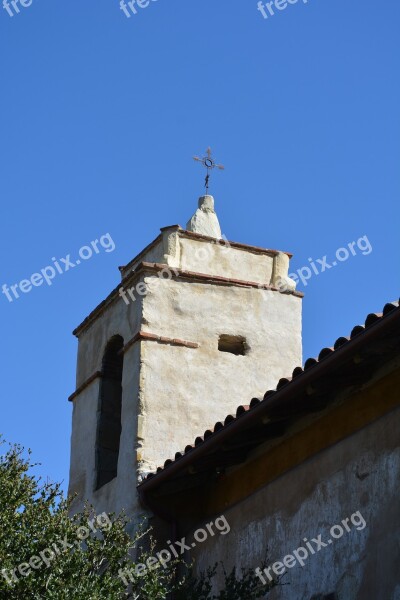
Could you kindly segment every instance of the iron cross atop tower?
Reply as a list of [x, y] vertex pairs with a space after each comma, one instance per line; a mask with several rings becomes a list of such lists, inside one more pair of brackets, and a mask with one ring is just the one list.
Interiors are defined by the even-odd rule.
[[207, 173], [205, 178], [205, 182], [206, 194], [208, 195], [210, 172], [215, 168], [222, 170], [224, 170], [224, 166], [216, 163], [212, 156], [212, 152], [210, 147], [208, 147], [206, 152], [206, 156], [201, 158], [196, 156], [192, 158], [196, 161], [201, 162], [206, 169], [207, 169]]

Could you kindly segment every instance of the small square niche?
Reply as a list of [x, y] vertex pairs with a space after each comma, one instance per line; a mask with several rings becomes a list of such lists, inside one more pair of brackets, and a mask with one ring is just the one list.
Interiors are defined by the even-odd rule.
[[246, 343], [246, 339], [242, 336], [238, 336], [226, 334], [222, 334], [219, 338], [218, 343], [218, 351], [230, 353], [236, 355], [245, 355], [247, 347]]

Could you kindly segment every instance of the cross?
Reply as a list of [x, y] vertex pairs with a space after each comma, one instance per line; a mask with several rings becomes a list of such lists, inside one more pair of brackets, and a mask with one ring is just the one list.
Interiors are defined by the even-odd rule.
[[214, 168], [218, 168], [220, 170], [224, 170], [224, 166], [216, 163], [212, 156], [212, 152], [210, 147], [208, 147], [206, 152], [206, 156], [202, 157], [203, 158], [197, 157], [193, 157], [195, 161], [201, 162], [203, 166], [207, 169], [207, 173], [205, 179], [205, 183], [206, 193], [208, 196], [210, 173]]

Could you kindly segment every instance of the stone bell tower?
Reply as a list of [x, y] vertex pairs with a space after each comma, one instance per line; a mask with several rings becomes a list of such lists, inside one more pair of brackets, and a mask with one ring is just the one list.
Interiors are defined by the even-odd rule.
[[70, 493], [78, 493], [76, 508], [87, 498], [98, 511], [119, 511], [124, 508], [130, 516], [140, 511], [136, 488], [139, 479], [180, 451], [242, 404], [249, 404], [252, 397], [260, 397], [301, 363], [301, 298], [288, 274], [290, 254], [229, 241], [222, 237], [212, 195], [200, 197], [199, 206], [184, 230], [179, 225], [162, 228], [160, 235], [126, 266], [120, 268], [122, 281], [73, 333], [78, 337], [77, 388], [70, 398], [73, 404], [73, 421], [71, 447]]

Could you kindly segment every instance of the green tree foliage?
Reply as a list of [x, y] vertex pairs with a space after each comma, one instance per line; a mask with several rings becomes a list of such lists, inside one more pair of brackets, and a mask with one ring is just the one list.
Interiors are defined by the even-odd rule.
[[250, 570], [244, 571], [239, 578], [234, 570], [228, 574], [224, 572], [225, 589], [217, 595], [212, 594], [212, 582], [217, 572], [217, 565], [198, 578], [194, 576], [192, 567], [188, 568], [181, 560], [171, 561], [165, 566], [138, 572], [131, 549], [136, 548], [140, 553], [140, 563], [145, 563], [156, 554], [155, 541], [148, 537], [147, 548], [139, 547], [149, 532], [141, 529], [132, 537], [126, 533], [127, 521], [125, 515], [96, 515], [90, 506], [71, 517], [70, 513], [71, 501], [64, 498], [59, 485], [43, 481], [32, 473], [31, 454], [19, 446], [7, 446], [0, 440], [1, 449], [0, 458], [0, 600], [120, 600], [124, 599], [151, 600], [168, 599], [173, 591], [175, 600], [249, 600], [266, 597], [268, 590]]
[[125, 532], [126, 520], [121, 516], [111, 520], [107, 515], [95, 516], [89, 508], [71, 518], [69, 514], [70, 502], [64, 499], [59, 485], [42, 481], [30, 473], [31, 469], [30, 452], [26, 458], [21, 447], [12, 445], [0, 458], [0, 598], [6, 600], [55, 599], [98, 600], [106, 598], [110, 600], [120, 600], [123, 585], [118, 575], [119, 569], [129, 564], [128, 554], [133, 541]]

